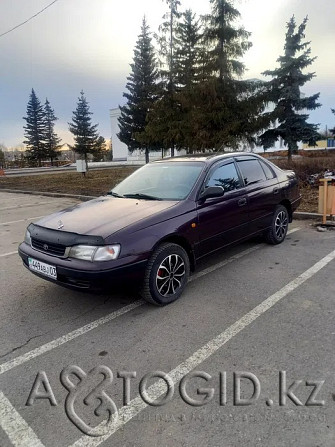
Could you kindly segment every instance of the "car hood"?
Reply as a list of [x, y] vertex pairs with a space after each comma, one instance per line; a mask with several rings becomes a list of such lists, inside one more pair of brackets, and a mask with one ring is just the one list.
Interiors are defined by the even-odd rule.
[[179, 202], [172, 201], [164, 201], [142, 200], [124, 198], [104, 197], [99, 198], [71, 207], [46, 217], [35, 223], [37, 225], [52, 229], [81, 234], [96, 235], [106, 237], [126, 227], [156, 214], [174, 206]]

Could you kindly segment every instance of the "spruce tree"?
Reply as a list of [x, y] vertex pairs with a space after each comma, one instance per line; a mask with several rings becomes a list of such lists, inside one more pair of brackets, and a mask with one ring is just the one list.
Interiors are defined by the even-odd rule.
[[201, 30], [200, 21], [192, 11], [190, 8], [181, 15], [182, 19], [178, 24], [176, 31], [177, 41], [175, 58], [176, 81], [179, 88], [180, 89], [186, 88], [187, 89], [191, 88], [195, 83], [199, 81], [199, 69], [201, 46]]
[[263, 118], [276, 127], [266, 130], [260, 137], [260, 143], [263, 145], [264, 149], [271, 148], [276, 141], [281, 137], [288, 149], [288, 157], [290, 161], [292, 154], [298, 150], [298, 142], [301, 141], [310, 145], [315, 145], [319, 137], [317, 130], [318, 125], [308, 123], [307, 121], [310, 116], [303, 111], [314, 110], [321, 105], [317, 102], [320, 94], [315, 94], [308, 97], [302, 95], [300, 88], [307, 82], [311, 80], [315, 77], [315, 73], [303, 73], [303, 70], [313, 63], [315, 59], [311, 57], [310, 41], [305, 41], [305, 31], [308, 19], [306, 17], [297, 29], [294, 15], [287, 24], [287, 29], [285, 41], [284, 54], [278, 58], [279, 65], [278, 69], [265, 71], [264, 75], [274, 78], [268, 83], [268, 100], [274, 104], [274, 110], [265, 114]]
[[182, 14], [176, 30], [176, 38], [177, 42], [176, 51], [176, 64], [175, 62], [176, 71], [177, 91], [175, 96], [178, 114], [174, 114], [174, 123], [175, 139], [179, 147], [186, 149], [188, 153], [192, 153], [197, 150], [194, 138], [193, 114], [197, 112], [198, 103], [194, 99], [193, 91], [196, 84], [202, 81], [201, 73], [200, 69], [202, 44], [202, 31], [200, 21], [192, 11], [193, 10], [189, 9]]
[[209, 59], [207, 65], [207, 74], [209, 78], [217, 78], [222, 81], [226, 79], [231, 80], [239, 78], [244, 74], [245, 66], [240, 60], [246, 52], [252, 45], [248, 40], [251, 34], [242, 27], [238, 27], [234, 26], [234, 22], [240, 18], [240, 13], [234, 6], [232, 0], [209, 0], [212, 5], [212, 10], [211, 14], [204, 17], [206, 26], [204, 37], [209, 53]]
[[24, 134], [26, 138], [24, 142], [27, 147], [27, 158], [32, 161], [37, 162], [39, 167], [42, 165], [41, 161], [48, 157], [48, 152], [45, 140], [46, 127], [45, 112], [38, 98], [35, 93], [34, 89], [32, 89], [27, 106], [27, 116], [23, 118], [26, 122], [24, 129]]
[[232, 0], [210, 0], [212, 7], [211, 13], [203, 18], [205, 26], [200, 54], [200, 75], [201, 82], [194, 87], [192, 113], [189, 119], [193, 127], [193, 140], [198, 150], [223, 150], [228, 147], [237, 149], [242, 141], [250, 142], [254, 140], [254, 134], [256, 130], [256, 116], [264, 109], [260, 101], [252, 100], [255, 83], [240, 79], [245, 71], [245, 66], [241, 60], [246, 51], [252, 46], [249, 40], [250, 33], [242, 27], [236, 26], [236, 20], [240, 17], [240, 13], [234, 6]]
[[[174, 154], [174, 149], [184, 148], [191, 152], [194, 143], [188, 137], [190, 133], [189, 128], [192, 124], [188, 121], [190, 110], [193, 106], [190, 96], [190, 92], [194, 84], [198, 82], [199, 44], [201, 37], [199, 21], [190, 9], [182, 14], [178, 14], [174, 16], [175, 25], [173, 29], [175, 36], [173, 39], [165, 37], [160, 43], [164, 42], [162, 54], [165, 54], [165, 67], [171, 67], [162, 71], [163, 87], [162, 95], [148, 114], [148, 123], [146, 127], [146, 134], [151, 141], [158, 142], [165, 148], [170, 148], [173, 156]], [[170, 32], [171, 28], [169, 26], [171, 22], [166, 20], [169, 17], [165, 15], [165, 20], [164, 25], [160, 28]], [[173, 63], [169, 65], [171, 49], [173, 53]], [[173, 42], [172, 50], [169, 45]]]
[[51, 161], [51, 165], [53, 165], [53, 161], [60, 153], [59, 149], [61, 140], [57, 135], [54, 130], [55, 121], [58, 119], [55, 115], [53, 110], [50, 105], [50, 104], [47, 98], [44, 106], [45, 120], [45, 141], [48, 159], [49, 157]]
[[181, 14], [179, 11], [180, 4], [180, 0], [163, 0], [168, 6], [168, 11], [163, 17], [164, 21], [159, 29], [159, 35], [157, 37], [159, 48], [161, 70], [160, 74], [162, 81], [161, 85], [162, 89], [161, 94], [161, 99], [157, 106], [149, 116], [149, 124], [147, 130], [149, 138], [153, 141], [159, 142], [171, 150], [171, 155], [174, 156], [175, 149], [178, 145], [178, 135], [181, 127], [181, 123], [179, 117], [180, 109], [177, 97], [176, 99], [177, 83], [177, 76], [176, 55], [178, 42], [176, 34]]
[[122, 95], [127, 99], [126, 106], [120, 107], [121, 113], [119, 120], [118, 118], [120, 131], [118, 135], [121, 141], [127, 145], [130, 153], [137, 149], [144, 150], [145, 154], [146, 163], [149, 163], [149, 153], [150, 149], [148, 140], [144, 138], [145, 129], [148, 112], [152, 107], [157, 98], [157, 89], [158, 73], [156, 65], [156, 61], [149, 28], [144, 17], [142, 24], [141, 32], [138, 38], [134, 51], [133, 63], [131, 65], [131, 71], [126, 88], [129, 92]]
[[94, 154], [96, 150], [96, 146], [98, 139], [98, 135], [97, 130], [98, 124], [92, 124], [90, 108], [83, 91], [81, 90], [76, 109], [73, 113], [72, 122], [68, 123], [70, 132], [74, 135], [75, 144], [72, 149], [81, 156], [85, 161], [87, 166], [87, 154]]
[[107, 151], [105, 138], [101, 136], [100, 135], [97, 139], [95, 146], [94, 155], [93, 161], [99, 162], [104, 160], [107, 156], [108, 151]]
[[168, 5], [169, 9], [167, 13], [163, 17], [164, 22], [162, 24], [159, 28], [160, 35], [157, 38], [159, 46], [159, 53], [161, 57], [160, 62], [162, 68], [161, 75], [169, 92], [174, 92], [176, 89], [177, 78], [176, 61], [177, 44], [178, 44], [176, 33], [181, 15], [179, 11], [180, 4], [181, 4], [179, 0], [162, 0]]

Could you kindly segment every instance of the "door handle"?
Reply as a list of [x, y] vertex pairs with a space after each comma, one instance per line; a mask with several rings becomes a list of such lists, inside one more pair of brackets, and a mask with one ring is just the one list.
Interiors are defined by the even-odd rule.
[[245, 198], [241, 199], [238, 201], [238, 206], [243, 206], [247, 204], [247, 199]]
[[274, 188], [273, 189], [273, 194], [278, 194], [279, 190], [279, 189], [280, 188], [276, 187]]

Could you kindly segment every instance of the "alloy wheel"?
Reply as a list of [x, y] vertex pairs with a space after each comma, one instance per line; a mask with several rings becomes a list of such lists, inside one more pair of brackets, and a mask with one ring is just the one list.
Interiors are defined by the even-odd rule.
[[280, 211], [276, 217], [275, 224], [275, 230], [277, 238], [280, 240], [284, 238], [286, 234], [288, 225], [288, 218], [287, 213], [283, 212], [285, 211]]
[[183, 261], [182, 257], [176, 254], [171, 254], [164, 259], [157, 270], [156, 280], [156, 284], [159, 294], [165, 297], [171, 295], [173, 295], [182, 287], [183, 279], [186, 273], [184, 259]]

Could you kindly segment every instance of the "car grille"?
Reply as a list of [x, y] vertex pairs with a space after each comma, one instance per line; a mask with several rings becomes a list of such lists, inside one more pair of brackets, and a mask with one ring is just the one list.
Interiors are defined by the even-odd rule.
[[60, 257], [64, 257], [66, 248], [65, 246], [59, 244], [55, 244], [47, 242], [42, 241], [32, 238], [32, 247], [39, 251], [40, 251], [47, 254]]

